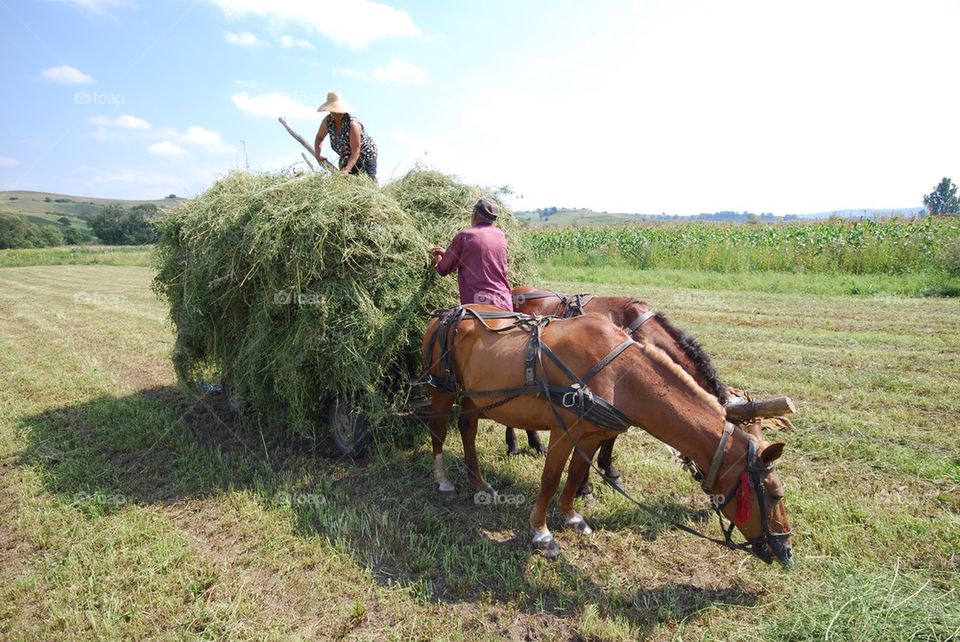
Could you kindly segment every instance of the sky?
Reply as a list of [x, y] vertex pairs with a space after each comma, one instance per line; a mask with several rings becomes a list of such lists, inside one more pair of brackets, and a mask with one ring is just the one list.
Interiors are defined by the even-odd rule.
[[280, 171], [301, 162], [299, 146], [276, 121], [282, 115], [311, 141], [323, 115], [316, 112], [329, 90], [339, 90], [378, 145], [381, 184], [420, 164], [482, 185], [510, 187], [513, 208], [588, 207], [599, 211], [686, 214], [727, 210], [789, 214], [851, 209], [917, 207], [944, 175], [960, 183], [960, 81], [956, 42], [960, 3], [955, 0], [806, 0], [802, 2], [687, 0], [616, 1], [516, 0], [453, 1], [279, 0], [0, 0], [0, 72], [5, 100], [0, 101], [0, 190], [36, 190], [87, 196], [141, 199], [196, 195], [230, 170]]

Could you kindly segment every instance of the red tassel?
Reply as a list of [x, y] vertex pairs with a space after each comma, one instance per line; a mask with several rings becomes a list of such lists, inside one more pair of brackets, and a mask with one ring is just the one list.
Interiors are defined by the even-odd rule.
[[748, 473], [745, 470], [741, 475], [739, 484], [737, 488], [737, 498], [736, 521], [739, 525], [743, 525], [749, 520], [750, 512], [750, 499], [749, 488], [750, 486]]

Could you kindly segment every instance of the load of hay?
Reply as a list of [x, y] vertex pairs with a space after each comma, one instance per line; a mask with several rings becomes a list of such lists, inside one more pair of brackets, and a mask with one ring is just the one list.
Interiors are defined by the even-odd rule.
[[[448, 244], [457, 230], [469, 224], [469, 212], [476, 199], [489, 192], [436, 172], [417, 170], [381, 188], [367, 180], [348, 176], [315, 174], [303, 177], [236, 172], [215, 183], [202, 195], [165, 215], [160, 222], [155, 291], [168, 301], [176, 335], [173, 358], [178, 377], [185, 383], [219, 376], [229, 381], [237, 396], [275, 427], [315, 436], [325, 405], [335, 399], [347, 399], [367, 413], [379, 433], [409, 401], [410, 390], [421, 377], [420, 339], [432, 311], [458, 303], [456, 278], [441, 278], [432, 270], [428, 247]], [[510, 240], [510, 278], [513, 285], [532, 281], [531, 264], [518, 232], [519, 223], [505, 207], [498, 222]]]

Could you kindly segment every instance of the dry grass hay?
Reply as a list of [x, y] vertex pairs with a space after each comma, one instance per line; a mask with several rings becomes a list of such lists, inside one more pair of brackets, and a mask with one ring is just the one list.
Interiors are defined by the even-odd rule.
[[[166, 214], [160, 222], [155, 291], [168, 301], [177, 336], [173, 357], [179, 379], [188, 382], [223, 374], [245, 403], [282, 429], [315, 435], [323, 407], [335, 397], [351, 397], [369, 413], [378, 433], [407, 402], [411, 387], [421, 376], [419, 341], [432, 310], [457, 304], [456, 279], [439, 277], [431, 267], [428, 247], [447, 244], [457, 230], [468, 225], [471, 206], [485, 191], [436, 172], [417, 170], [382, 188], [362, 177], [316, 175], [294, 178], [281, 175], [231, 173], [197, 198]], [[504, 206], [499, 223], [511, 240], [510, 273], [512, 285], [533, 281], [530, 263], [512, 213]]]

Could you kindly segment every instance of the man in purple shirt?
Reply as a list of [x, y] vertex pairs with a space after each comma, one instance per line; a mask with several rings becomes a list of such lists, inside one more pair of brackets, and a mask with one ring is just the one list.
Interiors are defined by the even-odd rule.
[[493, 200], [483, 197], [473, 207], [470, 227], [459, 232], [446, 250], [440, 247], [431, 248], [434, 264], [438, 273], [443, 276], [457, 270], [461, 304], [489, 304], [508, 311], [513, 311], [511, 292], [507, 279], [507, 244], [503, 231], [493, 225], [498, 216], [499, 208]]

